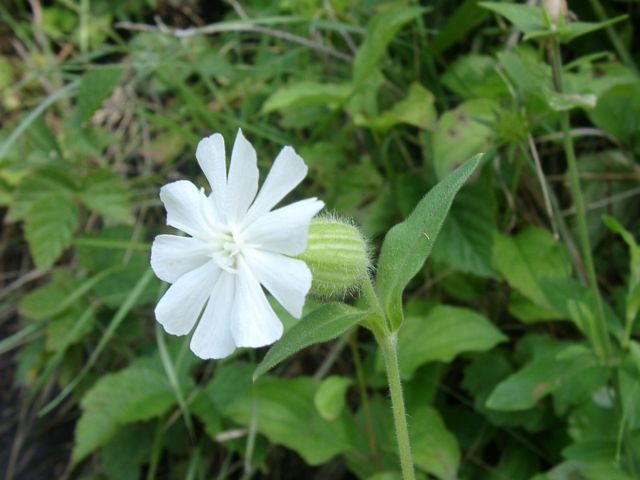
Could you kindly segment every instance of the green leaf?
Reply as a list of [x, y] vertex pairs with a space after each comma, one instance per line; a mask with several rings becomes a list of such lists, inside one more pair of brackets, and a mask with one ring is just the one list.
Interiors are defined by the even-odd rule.
[[394, 331], [402, 324], [402, 294], [409, 281], [418, 273], [429, 255], [455, 196], [464, 183], [475, 170], [483, 156], [480, 153], [463, 164], [454, 172], [431, 189], [422, 199], [407, 219], [390, 230], [385, 237], [381, 250], [376, 279], [376, 287], [384, 310]]
[[151, 447], [153, 443], [153, 427], [141, 424], [132, 424], [124, 427], [101, 449], [100, 455], [102, 467], [109, 480], [136, 480], [140, 478], [142, 465], [149, 459]]
[[449, 363], [460, 353], [484, 351], [489, 350], [499, 343], [508, 339], [484, 316], [469, 309], [443, 305], [438, 305], [425, 316], [416, 316], [408, 315], [398, 335], [398, 343], [400, 370], [403, 378], [410, 378], [418, 367], [423, 364], [436, 361]]
[[457, 472], [460, 461], [460, 452], [456, 438], [447, 428], [438, 412], [430, 406], [423, 406], [411, 412], [410, 435], [413, 455], [416, 466], [442, 480], [449, 480], [457, 478]]
[[283, 445], [297, 452], [309, 465], [318, 465], [326, 462], [335, 455], [352, 449], [346, 412], [339, 418], [330, 422], [321, 418], [314, 406], [314, 397], [319, 383], [311, 378], [301, 377], [290, 379], [265, 379], [224, 407], [223, 413], [242, 425], [250, 425], [254, 414], [258, 432], [266, 436], [271, 442]]
[[[622, 15], [614, 18], [599, 22], [567, 22], [558, 29], [558, 35], [561, 41], [565, 43], [568, 43], [581, 36], [607, 27], [611, 25], [627, 19], [628, 15]], [[525, 35], [525, 41], [527, 38]]]
[[491, 264], [497, 211], [496, 202], [490, 183], [486, 181], [479, 180], [468, 186], [457, 195], [453, 203], [449, 214], [443, 225], [433, 251], [433, 258], [461, 271], [485, 277], [491, 277], [495, 275]]
[[119, 82], [123, 72], [122, 67], [108, 67], [106, 68], [97, 68], [86, 73], [82, 76], [79, 87], [77, 97], [77, 103], [75, 113], [77, 119], [81, 122], [88, 120], [97, 110], [105, 99], [110, 96]]
[[71, 197], [75, 190], [75, 186], [73, 181], [69, 176], [67, 171], [57, 167], [48, 167], [35, 168], [21, 179], [16, 189], [7, 214], [7, 221], [16, 221], [24, 218], [33, 204], [45, 197], [55, 194], [67, 197]]
[[339, 417], [345, 406], [346, 400], [345, 396], [348, 388], [353, 384], [353, 379], [336, 375], [332, 375], [323, 380], [315, 394], [314, 399], [314, 404], [321, 417], [326, 420], [332, 421]]
[[480, 2], [479, 5], [492, 11], [504, 17], [517, 27], [521, 31], [526, 34], [539, 31], [548, 30], [548, 28], [544, 21], [543, 12], [540, 7], [530, 5], [493, 2]]
[[557, 111], [566, 111], [575, 108], [593, 109], [597, 103], [597, 97], [592, 94], [576, 94], [560, 93], [552, 91], [547, 91], [546, 94], [548, 103], [552, 110]]
[[397, 102], [388, 110], [376, 117], [369, 119], [359, 116], [354, 119], [356, 125], [362, 125], [377, 130], [385, 131], [397, 124], [404, 123], [424, 129], [432, 129], [435, 125], [437, 114], [434, 105], [434, 98], [433, 94], [418, 83], [413, 82], [409, 87], [409, 91], [407, 97]]
[[493, 260], [494, 266], [512, 287], [539, 306], [549, 309], [552, 308], [540, 286], [540, 280], [545, 276], [568, 277], [571, 272], [571, 265], [569, 259], [560, 245], [548, 231], [539, 228], [529, 227], [514, 236], [497, 235], [494, 241]]
[[367, 33], [363, 42], [359, 47], [356, 53], [353, 65], [353, 76], [354, 82], [357, 86], [366, 79], [376, 67], [386, 51], [387, 47], [397, 33], [404, 25], [418, 17], [425, 12], [424, 8], [414, 6], [398, 5], [394, 5], [389, 8], [375, 15], [369, 22], [367, 26]]
[[322, 105], [330, 107], [328, 108], [336, 107], [346, 101], [354, 88], [349, 84], [336, 84], [305, 81], [282, 87], [273, 93], [266, 101], [262, 107], [261, 113], [266, 114], [275, 111], [279, 111], [287, 108], [314, 105]]
[[633, 148], [636, 153], [640, 152], [640, 137], [637, 133], [640, 129], [640, 80], [630, 84], [618, 85], [609, 89], [599, 96], [598, 103], [595, 108], [587, 112], [588, 116], [595, 125], [615, 137], [621, 142]]
[[557, 389], [577, 375], [584, 375], [597, 365], [597, 360], [591, 353], [580, 350], [578, 354], [570, 351], [575, 346], [569, 346], [550, 358], [540, 358], [535, 360], [527, 366], [511, 375], [497, 385], [486, 402], [487, 407], [495, 410], [510, 411], [524, 410], [534, 407], [539, 400]]
[[282, 361], [302, 349], [313, 344], [327, 341], [335, 338], [364, 320], [370, 313], [339, 303], [328, 303], [320, 307], [304, 317], [290, 329], [282, 337], [267, 353], [256, 369], [253, 375], [254, 380], [258, 378]]
[[75, 465], [92, 452], [110, 440], [120, 427], [128, 423], [149, 419], [163, 414], [174, 404], [175, 398], [166, 376], [161, 368], [154, 368], [144, 364], [130, 366], [118, 372], [101, 377], [89, 391], [85, 394], [80, 403], [82, 411], [81, 417], [76, 425], [74, 446], [72, 454], [72, 461]]
[[35, 263], [38, 268], [49, 268], [60, 256], [64, 250], [71, 244], [73, 233], [77, 226], [78, 220], [78, 208], [68, 197], [58, 194], [51, 194], [40, 199], [32, 204], [25, 217], [25, 235]]
[[102, 215], [107, 218], [123, 222], [129, 218], [130, 210], [125, 184], [119, 176], [111, 171], [102, 169], [93, 172], [85, 178], [83, 187], [80, 192], [80, 197], [84, 204], [90, 209]]
[[463, 159], [469, 158], [477, 152], [487, 150], [491, 143], [494, 134], [492, 127], [497, 106], [493, 101], [485, 99], [477, 99], [464, 102], [454, 109], [444, 112], [438, 121], [433, 140], [434, 167], [438, 178], [442, 179], [459, 166]]

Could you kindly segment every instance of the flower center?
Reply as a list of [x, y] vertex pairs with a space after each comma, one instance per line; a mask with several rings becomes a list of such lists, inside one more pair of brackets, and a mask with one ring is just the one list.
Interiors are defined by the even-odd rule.
[[254, 248], [257, 246], [248, 243], [241, 229], [234, 225], [226, 225], [223, 230], [219, 232], [215, 239], [210, 242], [212, 249], [210, 255], [218, 265], [221, 268], [231, 273], [237, 273], [237, 258], [242, 255], [243, 250], [247, 248]]

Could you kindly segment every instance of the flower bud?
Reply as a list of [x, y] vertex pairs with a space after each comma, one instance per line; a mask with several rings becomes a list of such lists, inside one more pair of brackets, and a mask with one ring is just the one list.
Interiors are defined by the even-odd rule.
[[330, 216], [314, 218], [309, 227], [308, 242], [306, 251], [298, 257], [306, 262], [312, 273], [313, 278], [311, 292], [322, 297], [343, 297], [358, 289], [368, 274], [370, 262], [365, 239], [357, 227], [347, 221]]
[[543, 0], [543, 7], [547, 12], [551, 20], [554, 25], [558, 23], [558, 19], [561, 17], [566, 18], [568, 11], [566, 0]]

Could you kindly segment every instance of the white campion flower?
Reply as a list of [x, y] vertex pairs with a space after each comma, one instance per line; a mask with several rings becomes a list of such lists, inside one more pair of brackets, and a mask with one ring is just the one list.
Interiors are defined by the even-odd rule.
[[176, 181], [161, 188], [160, 197], [167, 211], [167, 224], [191, 236], [159, 235], [152, 244], [151, 265], [158, 278], [172, 284], [156, 306], [154, 315], [166, 332], [175, 335], [187, 335], [197, 324], [190, 343], [191, 350], [202, 359], [226, 357], [238, 347], [261, 347], [275, 342], [283, 334], [283, 326], [268, 302], [262, 286], [294, 317], [300, 318], [305, 299], [312, 282], [312, 275], [304, 261], [291, 257], [305, 252], [310, 220], [325, 204], [313, 197], [271, 210], [306, 177], [307, 167], [291, 146], [285, 146], [278, 155], [262, 187], [258, 193], [258, 173], [256, 152], [239, 129], [235, 141], [227, 174], [224, 139], [217, 133], [200, 141], [196, 151], [196, 158], [211, 187], [209, 195], [189, 181]]

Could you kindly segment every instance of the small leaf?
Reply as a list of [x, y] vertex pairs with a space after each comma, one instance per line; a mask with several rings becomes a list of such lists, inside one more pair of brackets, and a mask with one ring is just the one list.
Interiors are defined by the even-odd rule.
[[329, 303], [322, 306], [305, 316], [289, 330], [282, 337], [267, 353], [252, 375], [255, 380], [285, 359], [302, 349], [313, 344], [327, 341], [337, 337], [365, 319], [370, 313], [339, 303]]
[[404, 123], [424, 129], [429, 129], [435, 126], [437, 115], [434, 105], [434, 95], [417, 82], [410, 85], [407, 97], [397, 102], [388, 110], [376, 117], [370, 119], [355, 117], [355, 124], [367, 126], [373, 129], [385, 131], [397, 124]]
[[313, 398], [318, 386], [318, 381], [308, 377], [285, 379], [268, 378], [258, 383], [224, 407], [223, 413], [242, 425], [249, 425], [253, 418], [258, 418], [257, 430], [272, 442], [283, 445], [297, 452], [309, 465], [318, 465], [324, 463], [337, 454], [353, 449], [350, 438], [346, 413], [332, 422], [327, 421], [320, 417], [314, 406]]
[[622, 15], [614, 18], [599, 22], [568, 22], [558, 29], [558, 36], [563, 43], [568, 43], [581, 36], [607, 27], [618, 22], [628, 19], [628, 15]]
[[80, 197], [84, 204], [90, 209], [102, 215], [107, 218], [123, 222], [129, 218], [130, 210], [125, 184], [117, 174], [104, 169], [92, 172], [84, 181], [84, 184], [80, 192]]
[[339, 417], [345, 406], [346, 401], [345, 396], [348, 388], [353, 382], [351, 378], [333, 375], [323, 380], [314, 396], [314, 404], [321, 417], [326, 420], [332, 421]]
[[357, 85], [364, 81], [376, 67], [378, 63], [384, 54], [388, 45], [399, 30], [407, 23], [423, 14], [426, 10], [420, 7], [401, 5], [395, 5], [375, 15], [369, 22], [367, 26], [367, 33], [365, 39], [357, 50], [353, 65], [353, 77], [354, 81]]
[[266, 101], [263, 105], [261, 112], [264, 114], [292, 107], [299, 107], [313, 105], [322, 105], [330, 107], [335, 107], [346, 101], [354, 88], [349, 84], [336, 84], [305, 81], [282, 87], [273, 93]]
[[544, 21], [543, 12], [541, 8], [536, 6], [520, 4], [514, 4], [494, 2], [480, 2], [479, 5], [503, 16], [525, 34], [536, 32], [548, 29]]
[[494, 267], [499, 271], [510, 285], [539, 306], [549, 309], [551, 307], [540, 285], [540, 280], [547, 276], [568, 277], [571, 272], [571, 265], [569, 259], [560, 245], [548, 231], [538, 228], [529, 227], [514, 236], [497, 235], [494, 241], [493, 260]]
[[81, 79], [77, 97], [78, 98], [75, 113], [79, 121], [83, 122], [89, 119], [101, 105], [104, 100], [111, 95], [114, 89], [119, 82], [123, 71], [121, 67], [109, 67], [105, 68], [99, 68], [90, 71], [84, 74]]
[[401, 373], [404, 378], [410, 378], [415, 370], [421, 365], [432, 361], [450, 362], [458, 355], [465, 352], [475, 352], [489, 350], [499, 343], [508, 340], [486, 317], [469, 309], [443, 305], [437, 305], [426, 317], [416, 316], [407, 316], [402, 328], [399, 332], [398, 342], [399, 358]]
[[479, 154], [463, 164], [454, 172], [434, 187], [423, 198], [405, 221], [396, 225], [387, 233], [382, 246], [376, 279], [378, 293], [384, 310], [394, 330], [402, 324], [402, 294], [405, 287], [421, 268], [429, 255], [455, 196], [464, 183], [475, 170], [483, 155]]
[[96, 449], [109, 441], [122, 425], [155, 417], [164, 413], [174, 404], [175, 398], [166, 376], [161, 368], [153, 368], [147, 365], [132, 365], [118, 372], [101, 377], [85, 395], [81, 401], [82, 414], [76, 426], [74, 448], [72, 454], [72, 462], [76, 464]]
[[51, 194], [40, 199], [32, 204], [26, 215], [25, 222], [25, 233], [33, 259], [38, 268], [49, 268], [60, 256], [66, 247], [70, 246], [74, 230], [78, 222], [78, 208], [69, 198], [59, 194]]
[[560, 93], [552, 91], [546, 92], [547, 97], [547, 101], [552, 110], [557, 111], [566, 111], [575, 108], [580, 108], [591, 109], [595, 107], [597, 103], [597, 97], [592, 94], [572, 94]]
[[575, 346], [565, 347], [565, 349], [551, 358], [543, 358], [535, 360], [527, 366], [511, 375], [497, 385], [486, 402], [487, 407], [495, 410], [510, 411], [524, 410], [534, 407], [541, 398], [553, 392], [575, 376], [589, 374], [587, 371], [597, 366], [597, 360], [592, 354], [588, 353], [573, 354], [568, 351]]
[[438, 412], [430, 406], [424, 406], [411, 412], [410, 435], [415, 464], [423, 470], [443, 480], [456, 479], [460, 460], [460, 451], [456, 438], [447, 428]]

